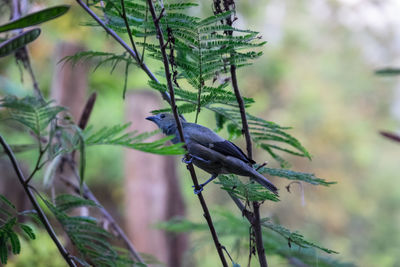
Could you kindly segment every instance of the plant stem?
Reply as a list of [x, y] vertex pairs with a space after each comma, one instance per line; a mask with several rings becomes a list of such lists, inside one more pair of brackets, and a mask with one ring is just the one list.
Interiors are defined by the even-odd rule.
[[50, 223], [47, 218], [36, 199], [32, 191], [27, 183], [14, 155], [10, 147], [5, 141], [0, 134], [0, 142], [3, 148], [10, 160], [16, 173], [19, 180], [32, 204], [49, 235], [57, 247], [60, 253], [68, 264], [70, 266], [76, 266], [69, 253], [64, 247], [58, 239]]
[[[236, 67], [233, 63], [230, 68], [233, 89], [238, 103], [242, 120], [242, 132], [244, 133], [246, 140], [246, 145], [249, 159], [252, 159], [252, 145], [247, 120], [243, 98], [241, 96], [238, 86], [236, 72]], [[260, 218], [260, 203], [255, 201], [252, 202], [253, 210], [253, 216], [251, 223], [254, 230], [257, 253], [259, 261], [261, 267], [266, 267], [268, 266], [263, 243], [262, 238], [262, 234]]]
[[[252, 144], [246, 114], [244, 102], [240, 92], [237, 80], [236, 69], [236, 65], [231, 61], [230, 70], [232, 85], [240, 111], [242, 124], [242, 133], [245, 135], [248, 158], [252, 159]], [[268, 266], [263, 243], [262, 238], [262, 234], [260, 218], [260, 203], [255, 201], [251, 203], [253, 207], [253, 213], [249, 212], [246, 216], [251, 224], [254, 230], [255, 240], [258, 258], [261, 267], [266, 267]], [[235, 4], [233, 0], [223, 0], [224, 11], [228, 11], [235, 8]], [[221, 5], [221, 1], [214, 0], [214, 8], [218, 14], [222, 12]], [[226, 25], [232, 26], [233, 22], [230, 16], [226, 20]], [[226, 34], [232, 36], [234, 32], [230, 31], [227, 31]], [[231, 60], [234, 58], [234, 51], [230, 55]], [[238, 203], [235, 201], [236, 205]], [[238, 201], [241, 203], [239, 199]]]
[[[177, 107], [175, 101], [174, 90], [170, 72], [169, 65], [168, 57], [166, 51], [164, 41], [163, 33], [159, 24], [159, 20], [163, 13], [164, 9], [163, 8], [160, 17], [157, 16], [152, 0], [147, 0], [148, 5], [150, 10], [157, 33], [160, 48], [163, 59], [164, 68], [166, 76], [167, 84], [171, 101], [170, 102], [177, 126], [181, 142], [185, 143], [182, 125], [178, 113]], [[203, 196], [201, 192], [197, 194], [204, 213], [204, 216], [208, 224], [213, 240], [221, 261], [222, 265], [227, 267], [228, 265], [223, 253], [222, 245], [220, 243], [207, 206]], [[200, 189], [194, 168], [192, 163], [188, 163], [187, 167], [190, 173], [195, 189]], [[187, 153], [185, 156], [186, 158], [190, 157]], [[186, 143], [184, 148], [187, 148]]]
[[142, 63], [142, 59], [139, 59], [140, 57], [140, 56], [137, 51], [135, 43], [133, 39], [132, 33], [127, 19], [125, 7], [124, 0], [122, 0], [120, 1], [122, 10], [122, 14], [120, 14], [122, 17], [124, 21], [131, 44], [134, 51], [137, 56], [137, 60], [139, 60], [139, 62]]

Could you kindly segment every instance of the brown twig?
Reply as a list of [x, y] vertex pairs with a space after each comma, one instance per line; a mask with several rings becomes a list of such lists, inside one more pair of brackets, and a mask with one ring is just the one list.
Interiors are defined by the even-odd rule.
[[[152, 0], [147, 0], [150, 12], [152, 16], [153, 20], [157, 33], [160, 48], [163, 59], [164, 68], [166, 76], [167, 84], [171, 101], [170, 102], [177, 126], [181, 142], [185, 143], [181, 121], [180, 121], [176, 104], [175, 99], [174, 91], [167, 53], [166, 52], [163, 34], [159, 22], [159, 18], [156, 13]], [[222, 245], [220, 243], [207, 206], [203, 196], [201, 192], [197, 194], [204, 213], [204, 216], [207, 222], [216, 248], [223, 266], [228, 266], [225, 257], [223, 253]], [[200, 189], [199, 185], [194, 168], [192, 163], [188, 163], [187, 167], [189, 171], [194, 185], [196, 190]], [[188, 158], [190, 157], [187, 153], [184, 157]], [[186, 149], [186, 143], [185, 146]]]
[[[242, 133], [244, 134], [246, 141], [247, 154], [250, 159], [252, 159], [252, 143], [247, 120], [244, 102], [240, 92], [237, 80], [236, 69], [236, 65], [232, 62], [230, 65], [230, 70], [232, 85], [236, 98], [239, 108], [241, 117], [242, 125]], [[260, 203], [255, 201], [251, 203], [253, 207], [253, 212], [248, 212], [246, 217], [252, 225], [254, 231], [257, 253], [259, 261], [261, 267], [266, 267], [268, 266], [263, 243], [262, 238], [261, 224], [260, 217]], [[221, 1], [214, 1], [214, 5], [215, 13], [221, 13], [223, 9], [225, 12], [235, 8], [234, 0], [222, 0], [224, 8], [221, 7]], [[225, 23], [230, 26], [232, 26], [234, 20], [230, 17], [228, 17]], [[225, 34], [232, 36], [234, 32], [230, 31], [226, 31]], [[231, 61], [234, 57], [234, 53], [230, 53]], [[242, 212], [245, 216], [244, 212], [245, 208], [243, 207]], [[238, 201], [241, 203], [240, 200], [234, 202], [238, 205]]]
[[32, 191], [30, 186], [27, 184], [23, 174], [11, 149], [0, 134], [0, 142], [5, 152], [9, 158], [11, 162], [16, 173], [20, 183], [23, 187], [29, 199], [37, 213], [46, 230], [53, 241], [57, 247], [60, 253], [68, 264], [70, 266], [76, 266], [69, 253], [64, 247], [58, 239], [51, 225], [43, 211], [37, 201]]

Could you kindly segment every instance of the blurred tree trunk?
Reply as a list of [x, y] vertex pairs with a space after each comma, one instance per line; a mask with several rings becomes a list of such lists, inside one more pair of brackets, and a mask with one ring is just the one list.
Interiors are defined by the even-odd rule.
[[[174, 157], [156, 155], [133, 150], [126, 150], [125, 157], [125, 215], [128, 235], [140, 252], [151, 254], [161, 261], [167, 264], [166, 266], [175, 267], [182, 266], [183, 257], [187, 246], [187, 235], [178, 234], [171, 234], [154, 228], [154, 224], [161, 221], [168, 220], [175, 216], [185, 216], [185, 208], [183, 200], [179, 187], [179, 182], [176, 171], [176, 163]], [[161, 104], [158, 95], [148, 91], [140, 91], [127, 94], [126, 105], [126, 119], [132, 122], [131, 130], [137, 130], [140, 132], [156, 130], [153, 124], [145, 120], [151, 110], [159, 108]], [[161, 136], [156, 136], [154, 140]]]
[[57, 45], [55, 59], [55, 65], [51, 93], [51, 99], [56, 100], [57, 104], [68, 107], [71, 114], [75, 122], [78, 123], [79, 118], [85, 105], [88, 85], [88, 66], [83, 63], [74, 64], [67, 62], [58, 63], [62, 58], [76, 54], [78, 52], [84, 51], [84, 47], [73, 43], [61, 43]]

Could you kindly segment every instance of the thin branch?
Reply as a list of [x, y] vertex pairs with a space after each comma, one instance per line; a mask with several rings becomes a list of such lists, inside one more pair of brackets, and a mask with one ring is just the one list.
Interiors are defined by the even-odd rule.
[[38, 170], [40, 170], [44, 165], [39, 163], [41, 163], [41, 160], [46, 151], [48, 146], [44, 149], [41, 148], [41, 142], [39, 139], [39, 155], [35, 165], [34, 169], [30, 175], [25, 181], [26, 184], [30, 184], [29, 183]]
[[[234, 53], [233, 51], [230, 56], [231, 56], [230, 73], [231, 74], [232, 86], [238, 103], [241, 116], [242, 126], [242, 133], [245, 135], [247, 152], [249, 158], [252, 159], [252, 144], [246, 114], [244, 102], [240, 92], [237, 80], [236, 69], [236, 65], [233, 63]], [[268, 266], [263, 243], [262, 238], [262, 234], [260, 216], [260, 203], [254, 201], [252, 203], [253, 209], [253, 213], [249, 213], [247, 217], [252, 226], [254, 231], [257, 253], [259, 261], [261, 267], [266, 267]], [[224, 11], [235, 10], [235, 5], [234, 0], [223, 0]], [[221, 6], [221, 2], [215, 0], [214, 3], [215, 12], [220, 13], [222, 12]], [[232, 26], [233, 22], [232, 18], [228, 17], [226, 20], [226, 25]], [[226, 34], [232, 36], [234, 32], [230, 31], [227, 31]], [[235, 201], [236, 205], [238, 203]]]
[[58, 239], [51, 225], [43, 211], [37, 201], [32, 191], [30, 186], [27, 184], [23, 174], [11, 149], [0, 134], [0, 142], [3, 148], [10, 160], [16, 173], [20, 183], [23, 187], [26, 193], [38, 215], [45, 228], [50, 236], [57, 247], [60, 253], [68, 264], [70, 266], [77, 266], [72, 259], [70, 254], [64, 247]]
[[[76, 1], [94, 20], [115, 40], [133, 57], [140, 66], [144, 72], [148, 75], [150, 79], [158, 83], [160, 83], [156, 77], [150, 70], [145, 63], [143, 63], [138, 54], [125, 42], [122, 39], [117, 33], [108, 27], [107, 27], [106, 23], [101, 20], [82, 0], [76, 0]], [[168, 93], [166, 92], [161, 92], [162, 96], [164, 100], [171, 104], [171, 99]]]
[[133, 39], [132, 33], [127, 19], [126, 13], [124, 0], [121, 0], [120, 3], [121, 3], [122, 13], [120, 13], [120, 14], [124, 21], [131, 44], [133, 49], [137, 56], [137, 61], [138, 59], [141, 65], [143, 62], [143, 56], [140, 60], [140, 55], [138, 54], [137, 49], [135, 43]]
[[[163, 59], [164, 68], [169, 92], [171, 100], [170, 102], [174, 116], [178, 129], [179, 134], [181, 142], [185, 143], [181, 121], [180, 121], [176, 104], [175, 99], [174, 91], [167, 53], [165, 47], [163, 33], [160, 26], [159, 21], [152, 0], [147, 0], [148, 5], [150, 10], [157, 33], [160, 48]], [[204, 216], [208, 224], [213, 240], [221, 261], [222, 265], [227, 267], [228, 265], [223, 252], [222, 246], [220, 243], [207, 206], [203, 196], [201, 192], [198, 195], [199, 200], [204, 212]], [[194, 168], [192, 163], [188, 163], [187, 167], [190, 173], [195, 189], [200, 189], [199, 185]], [[187, 153], [184, 157], [188, 158], [190, 157]], [[184, 148], [187, 148], [186, 143]]]

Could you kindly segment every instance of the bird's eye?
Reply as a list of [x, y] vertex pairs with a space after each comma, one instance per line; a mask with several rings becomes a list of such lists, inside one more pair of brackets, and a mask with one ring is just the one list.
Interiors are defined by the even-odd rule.
[[162, 114], [161, 113], [160, 118], [165, 118], [165, 114]]

